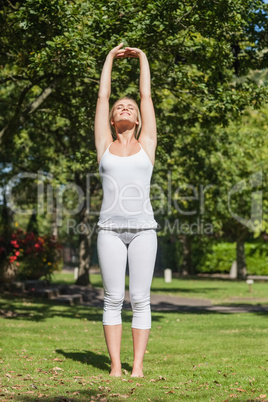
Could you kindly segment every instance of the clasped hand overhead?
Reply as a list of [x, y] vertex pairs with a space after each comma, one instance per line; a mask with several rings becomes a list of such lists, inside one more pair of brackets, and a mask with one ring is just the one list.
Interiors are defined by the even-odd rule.
[[137, 48], [128, 47], [122, 48], [123, 46], [123, 42], [121, 43], [110, 51], [110, 54], [115, 58], [123, 58], [130, 57], [139, 58], [143, 53], [143, 51]]

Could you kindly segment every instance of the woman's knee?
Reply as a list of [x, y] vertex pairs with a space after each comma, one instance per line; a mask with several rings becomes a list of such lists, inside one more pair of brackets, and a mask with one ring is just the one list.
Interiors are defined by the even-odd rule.
[[130, 299], [132, 307], [133, 310], [137, 310], [142, 311], [147, 309], [150, 308], [150, 294], [148, 291], [147, 293], [139, 294], [130, 294]]
[[122, 308], [123, 303], [124, 299], [124, 293], [105, 293], [104, 300], [104, 308], [106, 309], [117, 310], [121, 310]]

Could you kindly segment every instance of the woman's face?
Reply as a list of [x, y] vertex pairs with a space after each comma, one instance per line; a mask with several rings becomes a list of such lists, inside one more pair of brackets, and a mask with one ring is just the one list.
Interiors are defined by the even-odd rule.
[[128, 121], [132, 123], [137, 125], [139, 124], [137, 107], [133, 101], [129, 99], [121, 99], [115, 104], [111, 123], [115, 125], [118, 123], [125, 121]]

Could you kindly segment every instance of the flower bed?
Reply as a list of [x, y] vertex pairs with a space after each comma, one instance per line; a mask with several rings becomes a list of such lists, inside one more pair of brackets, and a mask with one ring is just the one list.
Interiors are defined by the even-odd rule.
[[0, 282], [5, 282], [13, 280], [16, 278], [23, 279], [38, 279], [44, 276], [49, 281], [51, 277], [51, 274], [55, 271], [60, 270], [62, 263], [61, 253], [60, 252], [61, 246], [53, 236], [38, 236], [37, 234], [24, 232], [20, 229], [18, 229], [9, 236], [0, 238]]

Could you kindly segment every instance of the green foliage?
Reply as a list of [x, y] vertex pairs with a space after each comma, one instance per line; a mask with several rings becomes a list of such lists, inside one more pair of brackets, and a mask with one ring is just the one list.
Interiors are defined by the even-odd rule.
[[268, 275], [268, 243], [263, 243], [265, 244], [246, 244], [245, 247], [246, 253], [247, 263], [248, 269], [247, 267], [248, 274], [255, 275]]
[[[234, 243], [229, 243], [221, 242], [223, 243], [214, 244], [212, 247], [210, 252], [206, 253], [202, 260], [197, 268], [199, 272], [206, 273], [229, 273], [233, 262], [236, 258], [236, 250], [235, 252], [236, 244]], [[246, 243], [245, 246], [246, 261], [247, 265], [247, 270], [248, 274], [253, 275], [268, 275], [268, 244], [262, 243]]]
[[[262, 72], [267, 68], [267, 4], [261, 0], [253, 2], [249, 0], [189, 1], [180, 2], [173, 0], [145, 2], [135, 0], [109, 1], [26, 0], [14, 3], [2, 1], [0, 12], [0, 131], [1, 186], [5, 186], [16, 173], [41, 171], [53, 189], [53, 202], [55, 207], [56, 190], [68, 183], [75, 183], [85, 192], [87, 172], [97, 172], [96, 154], [93, 134], [95, 105], [97, 99], [99, 79], [104, 60], [109, 50], [123, 40], [124, 44], [142, 48], [147, 54], [151, 68], [152, 90], [158, 125], [158, 149], [153, 180], [161, 186], [167, 198], [168, 190], [167, 172], [172, 170], [171, 184], [175, 189], [184, 184], [184, 195], [190, 195], [187, 186], [214, 185], [206, 194], [205, 212], [202, 217], [212, 224], [215, 236], [226, 236], [233, 241], [244, 228], [235, 224], [227, 208], [228, 189], [235, 183], [255, 171], [257, 164], [264, 166], [268, 156], [264, 151], [265, 119], [261, 119], [264, 126], [259, 125], [259, 116], [247, 120], [251, 132], [246, 132], [244, 120], [242, 130], [234, 123], [250, 106], [252, 110], [259, 108], [267, 98], [267, 86]], [[111, 103], [121, 95], [129, 94], [138, 99], [139, 68], [137, 60], [115, 60], [113, 69]], [[16, 193], [25, 200], [33, 198], [33, 186], [20, 184]], [[170, 219], [171, 224], [179, 215], [173, 205], [170, 211], [164, 210], [158, 220]], [[100, 205], [100, 183], [96, 182], [92, 188], [94, 205]], [[248, 213], [251, 199], [248, 193], [244, 202], [235, 204], [244, 213]], [[42, 228], [52, 222], [52, 217], [46, 214], [39, 217], [44, 223], [37, 222]], [[186, 223], [192, 223], [202, 214], [199, 209], [196, 215], [183, 216]], [[194, 201], [184, 200], [181, 206], [183, 210], [192, 209]], [[67, 204], [73, 196], [66, 196]]]

